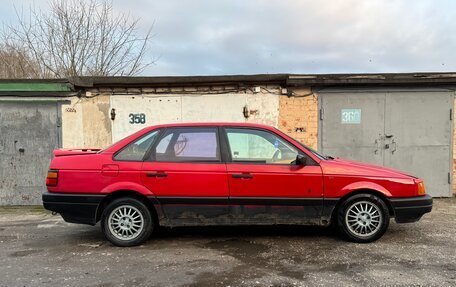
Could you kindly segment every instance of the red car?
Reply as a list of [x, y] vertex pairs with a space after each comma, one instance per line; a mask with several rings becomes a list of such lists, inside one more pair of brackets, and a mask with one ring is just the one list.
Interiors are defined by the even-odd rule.
[[117, 246], [131, 246], [143, 243], [158, 226], [237, 225], [272, 224], [336, 226], [347, 239], [357, 242], [371, 242], [381, 237], [385, 233], [391, 216], [399, 223], [415, 222], [432, 209], [432, 198], [425, 194], [424, 184], [421, 179], [387, 168], [324, 156], [298, 142], [275, 128], [257, 124], [235, 123], [193, 123], [160, 125], [146, 128], [102, 150], [92, 149], [65, 149], [55, 150], [46, 181], [48, 191], [43, 196], [43, 204], [46, 209], [59, 213], [68, 222], [94, 225], [100, 220], [102, 231], [108, 240]]

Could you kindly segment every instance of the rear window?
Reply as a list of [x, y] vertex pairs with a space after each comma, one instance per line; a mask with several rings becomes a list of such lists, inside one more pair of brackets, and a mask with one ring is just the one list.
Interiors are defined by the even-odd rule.
[[128, 145], [117, 154], [114, 158], [115, 160], [126, 161], [142, 161], [147, 151], [154, 142], [157, 137], [159, 130], [150, 133], [140, 138], [133, 142]]

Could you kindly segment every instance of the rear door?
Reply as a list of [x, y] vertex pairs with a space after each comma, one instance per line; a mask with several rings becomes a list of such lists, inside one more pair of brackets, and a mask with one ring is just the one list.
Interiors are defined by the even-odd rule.
[[266, 130], [246, 128], [225, 128], [225, 135], [227, 142], [227, 148], [229, 152], [227, 166], [228, 178], [230, 189], [230, 203], [234, 220], [239, 223], [280, 224], [291, 224], [295, 223], [318, 224], [321, 216], [323, 185], [321, 167], [308, 156], [306, 166], [298, 166], [294, 162], [298, 153], [304, 154], [291, 144], [276, 134]]
[[219, 224], [227, 223], [229, 210], [227, 205], [229, 193], [225, 163], [222, 163], [218, 127], [185, 127], [183, 128], [168, 128], [161, 135], [152, 148], [149, 160], [143, 163], [141, 176], [143, 184], [151, 190], [156, 196], [161, 205], [166, 216], [174, 225]]

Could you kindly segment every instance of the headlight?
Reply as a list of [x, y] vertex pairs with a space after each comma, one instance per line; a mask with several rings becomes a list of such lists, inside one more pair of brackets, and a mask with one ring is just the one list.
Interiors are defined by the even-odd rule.
[[424, 195], [426, 194], [425, 190], [425, 186], [423, 181], [419, 182], [418, 183], [418, 195]]

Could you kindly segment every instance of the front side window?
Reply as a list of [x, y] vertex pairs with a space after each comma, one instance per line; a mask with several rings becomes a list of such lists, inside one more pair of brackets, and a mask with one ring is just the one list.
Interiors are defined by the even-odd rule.
[[227, 128], [226, 131], [231, 153], [232, 162], [245, 162], [271, 164], [291, 164], [295, 161], [298, 154], [298, 150], [287, 142], [281, 138], [272, 133], [260, 130], [239, 128]]
[[154, 153], [156, 161], [185, 162], [190, 162], [194, 161], [201, 162], [216, 162], [220, 161], [220, 156], [217, 131], [217, 128], [177, 128], [173, 129], [168, 129], [158, 142]]
[[126, 161], [142, 161], [147, 151], [157, 137], [159, 130], [150, 133], [146, 135], [131, 143], [119, 152], [114, 158], [115, 160]]

